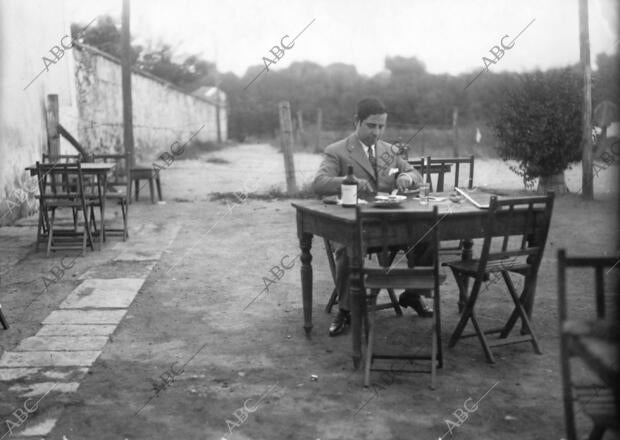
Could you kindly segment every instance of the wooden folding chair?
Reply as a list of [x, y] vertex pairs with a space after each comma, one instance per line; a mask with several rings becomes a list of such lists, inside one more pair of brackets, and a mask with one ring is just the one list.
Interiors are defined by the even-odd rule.
[[[360, 255], [365, 255], [369, 249], [376, 249], [380, 266], [375, 268], [366, 266], [361, 269], [363, 291], [370, 291], [366, 320], [367, 342], [365, 361], [364, 385], [369, 387], [372, 364], [374, 359], [388, 359], [431, 360], [431, 387], [436, 388], [436, 369], [443, 367], [443, 356], [441, 340], [439, 285], [447, 278], [440, 272], [438, 254], [439, 219], [437, 205], [432, 212], [416, 213], [369, 212], [358, 205], [357, 210], [357, 229], [360, 239]], [[410, 354], [378, 354], [374, 352], [376, 323], [377, 295], [380, 289], [410, 289], [431, 290], [434, 303], [434, 311], [432, 328], [431, 351], [430, 355]], [[433, 249], [433, 260], [431, 266], [418, 266], [414, 268], [391, 268], [389, 264], [393, 247], [403, 243], [391, 243], [388, 235], [389, 225], [397, 222], [403, 222], [409, 225], [411, 236], [407, 238], [407, 243], [415, 243], [426, 234]], [[372, 229], [381, 231], [380, 237], [372, 236], [367, 232]], [[413, 236], [415, 228], [418, 232], [417, 236]]]
[[[469, 170], [469, 174], [467, 182], [467, 186], [469, 189], [473, 189], [474, 166], [474, 155], [467, 157], [436, 157], [434, 158], [430, 156], [427, 157], [427, 165], [433, 170], [432, 173], [437, 175], [437, 179], [436, 192], [443, 192], [445, 185], [445, 174], [452, 172], [452, 168], [454, 165], [454, 187], [460, 187], [460, 169], [461, 165], [468, 165]], [[431, 185], [432, 189], [432, 183], [429, 173], [428, 181]]]
[[[48, 225], [47, 236], [47, 257], [51, 250], [70, 249], [81, 249], [84, 255], [87, 243], [94, 251], [94, 246], [88, 220], [87, 207], [88, 203], [84, 196], [84, 182], [80, 162], [75, 163], [56, 163], [46, 164], [36, 163], [39, 191], [40, 211], [39, 224], [46, 221]], [[82, 212], [84, 220], [84, 228], [81, 234], [74, 227], [70, 229], [59, 229], [55, 224], [57, 209], [71, 208], [72, 212]], [[79, 246], [74, 244], [74, 239], [81, 235], [83, 243]], [[37, 251], [41, 238], [41, 228], [39, 228], [37, 239]]]
[[96, 154], [92, 156], [93, 162], [114, 163], [116, 164], [107, 179], [106, 200], [120, 205], [123, 223], [123, 228], [106, 227], [104, 231], [97, 231], [96, 226], [95, 212], [95, 207], [99, 207], [100, 215], [105, 215], [102, 209], [97, 193], [89, 196], [91, 201], [90, 218], [92, 224], [95, 232], [104, 233], [104, 238], [108, 235], [121, 235], [124, 242], [128, 237], [128, 214], [131, 180], [131, 168], [129, 165], [129, 154]]
[[[460, 169], [461, 165], [468, 165], [469, 171], [469, 175], [467, 181], [467, 188], [473, 189], [474, 167], [474, 155], [467, 157], [459, 157], [433, 158], [430, 156], [427, 157], [427, 167], [437, 174], [437, 181], [436, 192], [444, 192], [445, 174], [452, 172], [452, 168], [454, 165], [454, 188], [460, 187]], [[451, 246], [447, 245], [442, 246], [440, 250], [440, 255], [452, 255], [456, 258], [461, 254], [463, 247], [463, 241], [461, 240], [456, 244]], [[431, 172], [427, 176], [427, 181], [430, 186], [432, 192], [432, 187]]]
[[[530, 305], [531, 296], [546, 242], [553, 207], [554, 193], [549, 193], [545, 196], [527, 197], [502, 200], [492, 197], [484, 230], [485, 234], [480, 258], [446, 263], [453, 273], [459, 289], [459, 301], [465, 304], [460, 320], [449, 341], [449, 347], [453, 347], [461, 337], [478, 336], [489, 363], [495, 362], [491, 349], [493, 347], [522, 342], [530, 342], [537, 354], [541, 354], [537, 339], [532, 330], [529, 317], [524, 306]], [[491, 275], [502, 276], [515, 308], [505, 325], [498, 329], [482, 330], [478, 321], [475, 308], [480, 296], [487, 289], [482, 289], [483, 282], [489, 280]], [[510, 273], [518, 274], [525, 277], [525, 286], [520, 297], [516, 291]], [[518, 318], [522, 321], [522, 336], [507, 338]], [[491, 250], [493, 238], [502, 238], [501, 250]], [[462, 334], [469, 321], [473, 324], [475, 332], [470, 334]], [[486, 335], [500, 333], [498, 340], [488, 342]], [[474, 280], [471, 292], [467, 293], [468, 277]], [[519, 211], [525, 212], [527, 220], [522, 222], [522, 216], [513, 215]]]
[[[618, 396], [614, 396], [613, 386], [617, 386], [620, 378], [617, 341], [620, 337], [620, 327], [617, 322], [613, 322], [606, 303], [604, 278], [618, 262], [618, 258], [602, 257], [567, 257], [565, 249], [558, 250], [558, 301], [560, 332], [560, 359], [567, 440], [578, 440], [575, 418], [575, 401], [592, 421], [593, 425], [589, 440], [600, 440], [608, 429], [620, 429], [620, 422], [618, 418]], [[594, 295], [596, 315], [593, 320], [568, 320], [566, 271], [571, 268], [589, 268], [594, 270]], [[585, 363], [589, 374], [587, 378], [579, 383], [572, 371], [572, 364], [579, 359]], [[610, 300], [616, 301], [615, 308], [619, 308], [614, 294]], [[579, 299], [586, 299], [582, 293]], [[617, 276], [617, 269], [613, 275]]]

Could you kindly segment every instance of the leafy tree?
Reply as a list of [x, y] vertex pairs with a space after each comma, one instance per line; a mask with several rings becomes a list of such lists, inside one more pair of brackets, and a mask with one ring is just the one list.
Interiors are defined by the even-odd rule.
[[581, 157], [581, 122], [580, 82], [575, 72], [571, 68], [524, 74], [518, 86], [508, 92], [491, 125], [499, 141], [497, 149], [503, 160], [512, 159], [518, 161], [518, 166], [510, 168], [523, 178], [526, 184], [539, 177], [538, 191], [554, 190], [560, 194], [567, 191], [564, 179], [564, 170], [572, 163], [579, 161]]

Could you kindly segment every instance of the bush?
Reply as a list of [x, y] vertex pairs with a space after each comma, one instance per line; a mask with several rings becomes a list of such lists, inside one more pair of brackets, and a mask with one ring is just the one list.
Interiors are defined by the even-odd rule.
[[559, 70], [553, 70], [522, 75], [516, 90], [507, 91], [506, 98], [499, 107], [491, 125], [499, 142], [497, 149], [501, 158], [505, 160], [516, 160], [520, 164], [516, 167], [510, 167], [514, 172], [523, 177], [526, 185], [539, 176], [541, 189], [545, 189], [545, 183], [551, 181], [552, 176], [563, 175], [564, 170], [572, 163], [579, 161], [581, 157], [581, 90], [578, 77], [570, 68]]

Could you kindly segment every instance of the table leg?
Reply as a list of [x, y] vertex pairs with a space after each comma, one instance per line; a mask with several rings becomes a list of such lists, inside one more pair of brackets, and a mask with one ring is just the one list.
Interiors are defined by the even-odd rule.
[[163, 200], [162, 195], [160, 178], [158, 174], [155, 181], [156, 183], [156, 184], [159, 201], [161, 201]]
[[350, 256], [349, 269], [349, 288], [351, 311], [352, 350], [352, 356], [354, 369], [358, 369], [361, 362], [361, 352], [362, 314], [364, 311], [363, 301], [366, 299], [362, 287], [361, 270], [362, 264], [361, 257], [354, 254], [355, 250], [349, 247], [347, 251]]
[[[462, 280], [463, 289], [459, 291], [458, 310], [459, 314], [463, 312], [467, 299], [466, 295], [469, 290], [469, 277], [463, 275]], [[472, 252], [473, 244], [473, 239], [463, 239], [462, 260], [465, 261], [473, 259], [473, 250]]]
[[149, 181], [149, 185], [151, 201], [152, 204], [155, 204], [154, 184], [154, 179], [152, 176], [147, 180]]
[[139, 201], [139, 187], [140, 179], [132, 181], [134, 182], [135, 200], [136, 202]]
[[105, 239], [105, 207], [107, 188], [107, 173], [103, 172], [101, 176], [102, 176], [102, 183], [103, 187], [100, 193], [100, 197], [101, 217], [100, 242], [101, 250], [103, 247], [103, 243]]
[[310, 252], [313, 238], [312, 234], [304, 234], [300, 237], [300, 244], [301, 254], [300, 258], [301, 264], [300, 270], [301, 274], [303, 311], [304, 315], [304, 327], [307, 338], [310, 336], [312, 328], [312, 293], [313, 275], [311, 263], [312, 257]]

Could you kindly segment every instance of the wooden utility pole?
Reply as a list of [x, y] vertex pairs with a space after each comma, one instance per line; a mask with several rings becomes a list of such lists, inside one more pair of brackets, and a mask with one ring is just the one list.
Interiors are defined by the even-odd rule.
[[452, 117], [453, 133], [453, 143], [454, 141], [453, 149], [454, 157], [459, 157], [458, 134], [458, 107], [454, 106], [453, 111]]
[[129, 167], [135, 166], [135, 160], [132, 109], [131, 67], [130, 25], [130, 0], [123, 0], [122, 7], [122, 25], [121, 32], [122, 54], [122, 91], [123, 113], [123, 136], [125, 151], [129, 156]]
[[292, 125], [290, 109], [290, 105], [288, 101], [281, 101], [279, 104], [279, 115], [280, 127], [281, 143], [283, 152], [286, 178], [287, 190], [288, 195], [294, 195], [297, 191], [295, 177], [294, 164], [292, 151], [293, 137]]
[[579, 18], [580, 56], [583, 78], [582, 134], [582, 196], [584, 200], [593, 200], [592, 140], [591, 129], [592, 129], [591, 118], [592, 113], [591, 90], [591, 77], [590, 54], [588, 12], [588, 4], [587, 0], [579, 0]]
[[322, 109], [318, 107], [317, 112], [317, 120], [316, 122], [317, 126], [315, 150], [316, 153], [322, 152], [321, 148], [322, 126]]
[[300, 108], [297, 112], [297, 124], [298, 130], [299, 144], [306, 148], [306, 142], [304, 129], [303, 116], [303, 112]]
[[47, 94], [47, 107], [46, 111], [47, 117], [47, 131], [48, 149], [47, 153], [49, 154], [52, 161], [56, 160], [60, 154], [60, 137], [58, 128], [59, 120], [59, 108], [58, 95], [54, 94]]

